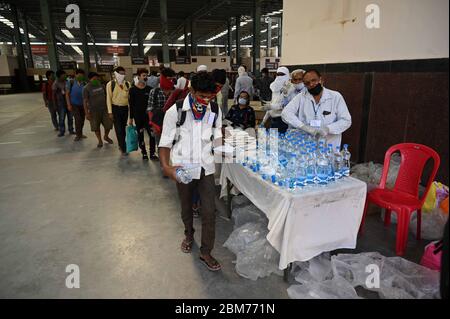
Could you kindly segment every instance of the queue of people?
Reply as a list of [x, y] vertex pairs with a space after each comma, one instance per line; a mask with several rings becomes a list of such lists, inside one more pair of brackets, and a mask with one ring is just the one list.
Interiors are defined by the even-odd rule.
[[[239, 69], [239, 74], [234, 91], [234, 103], [228, 111], [229, 81], [225, 70], [214, 70], [209, 74], [206, 66], [202, 65], [192, 74], [176, 73], [170, 68], [163, 68], [159, 75], [144, 69], [139, 69], [132, 84], [126, 80], [125, 69], [119, 66], [114, 71], [114, 78], [104, 86], [100, 81], [100, 75], [91, 71], [86, 78], [84, 70], [76, 70], [74, 80], [68, 80], [65, 71], [47, 72], [48, 81], [43, 87], [43, 97], [50, 114], [52, 123], [59, 136], [65, 136], [65, 120], [67, 116], [69, 133], [75, 135], [74, 141], [77, 142], [87, 137], [83, 134], [84, 120], [87, 119], [98, 140], [97, 147], [103, 147], [103, 141], [114, 144], [109, 134], [113, 126], [122, 156], [127, 156], [126, 143], [126, 125], [135, 125], [143, 160], [159, 160], [163, 175], [175, 181], [181, 206], [181, 216], [184, 226], [184, 237], [180, 244], [182, 252], [191, 254], [194, 238], [193, 218], [201, 216], [202, 220], [200, 259], [210, 271], [221, 270], [221, 265], [212, 255], [215, 238], [215, 166], [213, 149], [223, 143], [223, 127], [228, 125], [235, 129], [246, 130], [253, 136], [256, 126], [255, 110], [250, 106], [254, 93], [253, 82], [243, 65]], [[321, 74], [316, 70], [294, 70], [291, 74], [286, 67], [279, 67], [275, 79], [270, 78], [267, 68], [257, 86], [267, 111], [262, 123], [270, 119], [270, 127], [278, 129], [281, 134], [289, 128], [299, 129], [318, 137], [322, 137], [335, 146], [340, 146], [342, 133], [351, 126], [351, 117], [341, 93], [325, 88]], [[178, 169], [189, 164], [192, 181], [185, 183], [179, 181]], [[148, 153], [145, 142], [146, 133], [150, 142]], [[102, 136], [101, 125], [104, 131]], [[75, 118], [75, 130], [73, 124]]]

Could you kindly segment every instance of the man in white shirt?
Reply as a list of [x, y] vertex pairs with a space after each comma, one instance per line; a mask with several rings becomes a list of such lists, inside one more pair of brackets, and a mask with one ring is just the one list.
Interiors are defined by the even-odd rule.
[[333, 148], [341, 145], [342, 133], [346, 131], [352, 125], [352, 120], [344, 99], [340, 93], [323, 87], [323, 83], [321, 75], [317, 70], [309, 70], [304, 74], [303, 81], [307, 91], [296, 96], [284, 109], [282, 113], [282, 118], [284, 122], [288, 123], [291, 127], [301, 129], [314, 136], [326, 138], [328, 144], [333, 144]]
[[177, 81], [177, 84], [175, 85], [175, 89], [180, 89], [182, 90], [186, 88], [188, 84], [188, 79], [187, 81], [186, 74], [182, 71], [179, 72], [179, 77]]
[[[165, 175], [177, 182], [177, 188], [181, 204], [181, 214], [185, 229], [185, 238], [181, 245], [182, 252], [191, 253], [194, 237], [192, 202], [192, 195], [195, 188], [199, 191], [202, 206], [202, 229], [200, 253], [200, 258], [210, 271], [220, 270], [222, 265], [210, 254], [214, 246], [215, 234], [215, 183], [214, 179], [215, 165], [213, 147], [221, 144], [222, 138], [222, 116], [221, 111], [217, 104], [213, 102], [216, 90], [216, 86], [212, 77], [205, 72], [200, 72], [193, 77], [191, 83], [191, 93], [184, 99], [182, 104], [176, 104], [169, 108], [165, 114], [161, 139], [159, 145], [159, 152], [162, 169]], [[180, 166], [186, 168], [194, 180], [186, 184], [177, 181], [177, 170]]]

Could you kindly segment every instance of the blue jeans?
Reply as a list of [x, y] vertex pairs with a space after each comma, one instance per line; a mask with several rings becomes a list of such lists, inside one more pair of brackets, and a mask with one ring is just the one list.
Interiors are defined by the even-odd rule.
[[69, 132], [74, 132], [73, 121], [73, 117], [72, 113], [68, 110], [66, 105], [58, 105], [59, 124], [59, 128], [60, 134], [64, 134], [65, 132], [65, 119], [67, 114], [68, 122], [68, 126]]

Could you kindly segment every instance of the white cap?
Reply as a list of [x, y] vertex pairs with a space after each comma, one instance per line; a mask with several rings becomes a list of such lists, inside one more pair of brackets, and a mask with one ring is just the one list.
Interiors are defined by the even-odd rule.
[[277, 73], [281, 73], [287, 75], [291, 74], [290, 73], [288, 69], [289, 68], [284, 67], [280, 67], [277, 69]]
[[207, 71], [207, 66], [205, 65], [199, 65], [197, 68], [197, 72]]

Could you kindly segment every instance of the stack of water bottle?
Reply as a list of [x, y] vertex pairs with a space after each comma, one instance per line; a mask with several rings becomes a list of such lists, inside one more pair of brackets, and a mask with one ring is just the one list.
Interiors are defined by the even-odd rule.
[[256, 157], [245, 157], [241, 164], [245, 167], [260, 175], [263, 179], [285, 189], [292, 190], [300, 190], [305, 188], [319, 185], [324, 186], [337, 180], [350, 175], [350, 159], [351, 155], [348, 149], [348, 144], [344, 145], [342, 151], [338, 145], [334, 150], [332, 144], [327, 145], [325, 139], [321, 139], [317, 140], [310, 135], [302, 131], [296, 130], [288, 130], [285, 135], [272, 132], [269, 133], [265, 130], [258, 130], [258, 145]]

